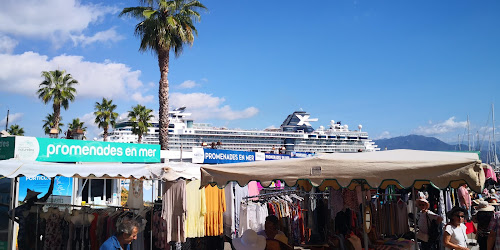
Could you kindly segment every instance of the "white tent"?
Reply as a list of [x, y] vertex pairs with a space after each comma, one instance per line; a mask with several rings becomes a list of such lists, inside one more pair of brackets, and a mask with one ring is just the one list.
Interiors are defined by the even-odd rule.
[[329, 185], [335, 187], [352, 187], [355, 180], [362, 180], [374, 188], [390, 183], [405, 187], [426, 183], [431, 183], [439, 188], [443, 188], [449, 185], [457, 186], [461, 183], [467, 182], [471, 189], [477, 192], [481, 191], [485, 178], [478, 155], [474, 153], [403, 150], [354, 153], [338, 153], [321, 155], [308, 158], [273, 161], [252, 162], [209, 166], [202, 166], [201, 171], [202, 186], [211, 183], [215, 183], [219, 186], [224, 186], [230, 181], [236, 181], [241, 185], [246, 185], [249, 181], [257, 180], [267, 187], [273, 180], [280, 179], [290, 186], [296, 185], [299, 180], [309, 180], [313, 186], [318, 186], [329, 180]]
[[172, 162], [166, 163], [156, 163], [152, 164], [142, 163], [54, 163], [48, 162], [26, 161], [16, 159], [0, 160], [0, 174], [8, 178], [12, 178], [20, 176], [34, 177], [40, 174], [49, 177], [59, 176], [72, 177], [95, 178], [114, 178], [161, 179], [169, 181], [175, 180], [179, 178], [192, 179], [200, 179], [200, 168], [197, 164]]

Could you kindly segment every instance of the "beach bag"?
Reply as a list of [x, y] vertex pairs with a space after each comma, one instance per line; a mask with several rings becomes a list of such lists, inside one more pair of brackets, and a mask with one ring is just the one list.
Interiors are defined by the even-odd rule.
[[431, 243], [439, 241], [440, 236], [439, 227], [439, 226], [436, 220], [435, 219], [431, 220], [430, 219], [426, 212], [428, 231], [428, 242]]

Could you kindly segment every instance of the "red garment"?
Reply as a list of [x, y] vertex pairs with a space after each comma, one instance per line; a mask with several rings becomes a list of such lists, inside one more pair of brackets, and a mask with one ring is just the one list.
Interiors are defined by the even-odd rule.
[[100, 213], [93, 213], [94, 217], [94, 219], [91, 224], [90, 229], [90, 230], [91, 250], [98, 250], [100, 246], [98, 242], [98, 238], [96, 230], [97, 230], [97, 225], [99, 214]]
[[476, 234], [477, 232], [477, 230], [472, 221], [468, 222], [465, 223], [466, 227], [466, 234], [470, 234], [472, 233]]

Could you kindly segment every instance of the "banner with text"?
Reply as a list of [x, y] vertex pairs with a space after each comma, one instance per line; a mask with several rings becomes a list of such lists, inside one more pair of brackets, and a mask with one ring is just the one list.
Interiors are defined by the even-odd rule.
[[10, 156], [12, 148], [14, 148], [14, 156], [22, 160], [28, 160], [48, 162], [127, 162], [156, 163], [160, 162], [160, 145], [122, 143], [60, 139], [44, 138], [26, 137], [16, 136], [14, 144], [10, 141], [0, 140], [0, 145], [8, 145], [10, 149], [0, 147], [0, 154]]
[[197, 148], [193, 148], [193, 156], [192, 161], [193, 163], [216, 164], [220, 164], [242, 162], [256, 161], [255, 152], [239, 151], [225, 150], [213, 149]]

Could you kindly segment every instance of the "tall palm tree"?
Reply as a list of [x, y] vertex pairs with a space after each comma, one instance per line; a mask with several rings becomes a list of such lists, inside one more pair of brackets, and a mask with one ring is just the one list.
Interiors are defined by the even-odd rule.
[[95, 110], [94, 114], [96, 118], [95, 119], [95, 124], [97, 124], [99, 128], [103, 128], [104, 131], [103, 136], [103, 141], [107, 141], [108, 132], [108, 128], [110, 124], [113, 129], [116, 123], [116, 119], [118, 118], [118, 113], [114, 112], [117, 106], [114, 104], [112, 104], [112, 100], [109, 100], [109, 101], [105, 98], [103, 98], [101, 103], [97, 102], [95, 104]]
[[57, 70], [53, 71], [42, 71], [42, 77], [44, 77], [44, 81], [40, 84], [37, 93], [39, 98], [46, 104], [52, 101], [53, 103], [53, 122], [54, 128], [59, 129], [60, 124], [60, 112], [61, 106], [66, 110], [68, 109], [69, 101], [74, 101], [76, 93], [76, 88], [75, 90], [74, 85], [78, 84], [78, 81], [72, 78], [71, 74], [66, 74], [65, 70]]
[[142, 135], [147, 134], [148, 128], [152, 126], [149, 122], [154, 116], [151, 109], [146, 108], [146, 107], [139, 104], [135, 106], [134, 106], [130, 112], [129, 110], [128, 118], [129, 116], [131, 123], [132, 121], [132, 133], [138, 135], [138, 143], [142, 143]]
[[168, 127], [169, 123], [168, 116], [169, 104], [168, 100], [169, 88], [168, 78], [170, 50], [172, 50], [177, 58], [182, 52], [184, 44], [192, 45], [194, 41], [194, 35], [198, 34], [193, 22], [200, 20], [200, 15], [197, 10], [206, 10], [206, 7], [197, 0], [140, 0], [140, 3], [145, 6], [124, 8], [119, 16], [126, 15], [139, 19], [140, 21], [135, 28], [135, 34], [141, 38], [141, 41], [139, 50], [143, 52], [149, 50], [153, 52], [157, 55], [161, 75], [159, 83], [159, 139], [162, 150], [166, 150], [168, 146]]
[[[44, 133], [48, 135], [50, 134], [50, 132], [51, 128], [55, 128], [54, 122], [55, 118], [53, 114], [49, 113], [45, 118], [45, 120], [43, 120], [44, 124], [43, 125]], [[63, 119], [60, 115], [59, 120], [59, 126], [58, 130], [59, 134], [63, 132], [62, 131], [61, 127], [62, 127], [65, 125], [61, 122]]]
[[8, 129], [7, 132], [11, 135], [15, 135], [24, 136], [24, 132], [25, 133], [23, 128], [16, 124], [13, 124], [15, 125], [11, 125]]

